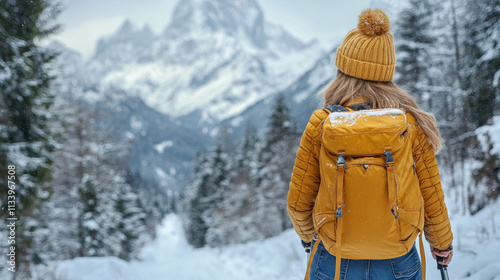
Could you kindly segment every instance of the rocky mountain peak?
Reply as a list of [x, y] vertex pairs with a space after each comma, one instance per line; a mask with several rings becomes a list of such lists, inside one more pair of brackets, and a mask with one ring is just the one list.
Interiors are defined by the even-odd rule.
[[99, 39], [96, 49], [95, 57], [101, 59], [114, 53], [131, 51], [135, 53], [139, 50], [146, 48], [150, 46], [155, 37], [155, 36], [150, 26], [146, 25], [141, 29], [135, 26], [131, 21], [127, 19], [122, 24], [117, 30], [116, 32], [109, 36]]
[[265, 25], [263, 13], [258, 4], [253, 0], [238, 0], [234, 1], [228, 0], [188, 0], [179, 2], [174, 11], [171, 23], [167, 27], [164, 33], [166, 37], [175, 38], [188, 34], [199, 33], [216, 33], [220, 32], [232, 37], [245, 36], [256, 47], [261, 48], [265, 48], [267, 43], [267, 39], [264, 31]]
[[259, 100], [283, 88], [292, 81], [322, 53], [314, 43], [306, 44], [289, 33], [283, 28], [265, 20], [263, 11], [255, 0], [180, 0], [175, 8], [171, 22], [160, 35], [156, 36], [147, 28], [142, 30], [138, 29], [130, 21], [125, 21], [115, 33], [99, 41], [96, 55], [89, 63], [89, 71], [96, 87], [105, 90], [124, 93], [128, 95], [141, 97], [147, 105], [174, 118], [180, 118], [198, 110], [201, 115], [200, 123], [215, 123], [238, 114]]

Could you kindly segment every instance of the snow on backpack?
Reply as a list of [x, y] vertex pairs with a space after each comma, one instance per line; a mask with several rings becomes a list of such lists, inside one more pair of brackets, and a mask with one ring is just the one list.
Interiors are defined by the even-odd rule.
[[412, 248], [416, 238], [423, 228], [424, 220], [424, 205], [412, 153], [412, 147], [405, 113], [398, 109], [382, 109], [340, 112], [327, 107], [331, 113], [323, 122], [322, 143], [319, 160], [320, 167], [321, 183], [313, 211], [313, 218], [315, 229], [327, 250], [337, 257], [337, 274], [340, 269], [340, 258], [355, 259], [388, 259], [402, 256]]

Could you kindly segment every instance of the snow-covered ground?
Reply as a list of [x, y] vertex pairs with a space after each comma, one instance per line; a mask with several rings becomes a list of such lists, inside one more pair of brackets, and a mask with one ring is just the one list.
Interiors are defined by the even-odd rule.
[[[221, 248], [208, 248], [194, 249], [188, 245], [183, 235], [179, 218], [172, 214], [167, 216], [158, 230], [157, 239], [146, 246], [141, 253], [141, 261], [126, 262], [113, 257], [91, 258], [79, 258], [60, 262], [55, 269], [58, 280], [165, 280], [173, 279], [192, 280], [210, 279], [215, 280], [236, 279], [240, 280], [296, 279], [303, 279], [306, 263], [306, 255], [303, 251], [298, 238], [293, 230], [289, 230], [276, 237], [259, 242], [253, 242]], [[449, 268], [450, 279], [485, 280], [500, 280], [500, 200], [490, 205], [474, 216], [468, 217], [455, 215], [451, 217], [455, 238], [454, 242], [455, 250], [454, 258]], [[442, 279], [426, 245], [427, 279], [434, 280]]]
[[60, 262], [57, 267], [57, 276], [63, 280], [133, 280], [146, 279], [150, 280], [183, 279], [242, 279], [300, 279], [305, 269], [306, 256], [295, 233], [290, 230], [276, 237], [260, 242], [254, 242], [223, 248], [208, 248], [194, 249], [188, 245], [183, 235], [180, 221], [177, 215], [172, 214], [167, 216], [158, 230], [156, 240], [145, 247], [141, 254], [142, 261], [135, 261], [128, 263], [113, 257], [95, 258], [80, 258]]

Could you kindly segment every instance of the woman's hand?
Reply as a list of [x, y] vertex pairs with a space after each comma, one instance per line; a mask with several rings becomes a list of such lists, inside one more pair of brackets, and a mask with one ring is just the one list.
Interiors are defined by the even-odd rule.
[[445, 250], [440, 250], [435, 248], [431, 246], [431, 252], [434, 259], [436, 259], [437, 256], [442, 257], [442, 261], [441, 259], [438, 263], [442, 265], [447, 265], [451, 262], [453, 254], [453, 246], [451, 245]]
[[311, 251], [311, 242], [307, 243], [301, 240], [301, 243], [304, 248], [306, 253], [310, 253]]

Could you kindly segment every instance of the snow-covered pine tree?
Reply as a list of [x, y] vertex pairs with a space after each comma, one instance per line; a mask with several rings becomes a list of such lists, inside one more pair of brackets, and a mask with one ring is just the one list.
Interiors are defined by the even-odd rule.
[[203, 152], [198, 153], [192, 177], [190, 181], [185, 187], [181, 196], [182, 203], [181, 204], [184, 228], [187, 241], [195, 247], [202, 247], [209, 243], [212, 246], [217, 246], [222, 243], [218, 229], [212, 226], [214, 222], [214, 214], [219, 208], [224, 198], [224, 194], [228, 187], [229, 181], [229, 162], [228, 155], [224, 147], [225, 131], [219, 134], [217, 143], [212, 153], [207, 155]]
[[[113, 130], [114, 124], [101, 122], [103, 113], [102, 108], [92, 109], [81, 108], [80, 115], [76, 117], [79, 121], [73, 125], [73, 137], [71, 142], [76, 141], [79, 145], [73, 145], [65, 156], [71, 157], [76, 161], [74, 173], [81, 180], [77, 187], [79, 195], [77, 202], [77, 220], [79, 221], [78, 232], [80, 246], [78, 256], [120, 256], [124, 249], [124, 236], [129, 235], [126, 228], [119, 228], [125, 215], [129, 214], [118, 211], [123, 209], [117, 207], [117, 191], [125, 187], [127, 191], [134, 192], [126, 182], [126, 173], [125, 160], [127, 156], [126, 145], [120, 142], [117, 131]], [[141, 225], [138, 229], [145, 233], [146, 229]], [[83, 106], [79, 103], [72, 106]], [[136, 254], [132, 250], [129, 254]], [[79, 101], [85, 103], [84, 99]], [[85, 196], [90, 196], [90, 199]]]
[[202, 217], [204, 210], [200, 202], [202, 197], [201, 188], [207, 184], [210, 173], [208, 156], [204, 151], [200, 151], [197, 155], [192, 176], [190, 180], [181, 193], [180, 198], [181, 202], [180, 204], [182, 221], [183, 223], [184, 231], [187, 241], [196, 248], [203, 247], [205, 244], [205, 235], [208, 229], [208, 227]]
[[[49, 110], [53, 98], [49, 85], [52, 77], [48, 74], [49, 62], [55, 57], [54, 53], [39, 46], [40, 40], [52, 34], [58, 29], [57, 25], [52, 23], [58, 12], [58, 7], [46, 0], [0, 1], [0, 102], [2, 110], [0, 112], [0, 152], [1, 156], [0, 177], [0, 208], [7, 209], [7, 166], [15, 166], [15, 197], [16, 205], [15, 216], [19, 219], [16, 224], [16, 269], [17, 273], [13, 274], [14, 279], [17, 277], [30, 278], [30, 265], [43, 262], [36, 250], [46, 231], [44, 231], [46, 215], [45, 203], [50, 197], [51, 190], [49, 182], [51, 178], [52, 150], [51, 136], [46, 125], [52, 117]], [[7, 229], [4, 225], [7, 211], [0, 211], [0, 226], [2, 233]], [[2, 261], [2, 267], [6, 262]]]
[[[256, 128], [252, 126], [248, 126], [245, 131], [245, 135], [241, 146], [239, 150], [237, 151], [235, 167], [235, 177], [240, 178], [244, 182], [252, 185], [256, 185], [257, 179], [257, 175], [259, 164], [259, 158], [260, 140]], [[238, 174], [242, 176], [236, 175]]]
[[[87, 148], [86, 140], [89, 136], [90, 124], [86, 117], [88, 113], [82, 103], [77, 101], [71, 93], [62, 92], [55, 84], [53, 89], [59, 93], [51, 110], [56, 117], [49, 123], [56, 143], [54, 154], [54, 170], [52, 183], [54, 192], [49, 203], [51, 210], [51, 216], [59, 217], [49, 223], [50, 236], [41, 249], [50, 253], [51, 259], [70, 259], [81, 255], [81, 242], [79, 238], [79, 221], [81, 220], [80, 189], [85, 173], [86, 160], [92, 157]], [[77, 86], [72, 93], [78, 95]]]
[[224, 199], [224, 195], [228, 188], [229, 184], [229, 158], [224, 143], [224, 131], [219, 137], [216, 145], [210, 159], [210, 167], [211, 172], [206, 185], [202, 185], [198, 192], [201, 196], [200, 203], [203, 210], [202, 217], [208, 227], [208, 228], [205, 238], [207, 244], [213, 247], [219, 246], [224, 242], [218, 228], [213, 227], [214, 221], [214, 217], [219, 214], [221, 204]]
[[107, 244], [106, 243], [107, 233], [101, 229], [108, 221], [104, 219], [104, 210], [103, 203], [100, 199], [98, 186], [99, 182], [95, 177], [87, 174], [85, 174], [78, 187], [80, 212], [77, 219], [78, 226], [79, 256], [103, 256], [107, 255], [106, 248]]
[[476, 154], [472, 156], [480, 165], [472, 171], [472, 177], [474, 184], [470, 184], [469, 188], [468, 197], [470, 213], [475, 214], [486, 206], [500, 196], [500, 156], [494, 152], [494, 141], [491, 137], [491, 135], [485, 134], [481, 135], [483, 143], [479, 142], [475, 143]]
[[[133, 192], [137, 194], [137, 206], [143, 210], [141, 211], [145, 214], [143, 222], [146, 227], [146, 231], [152, 239], [156, 237], [156, 226], [161, 223], [164, 216], [171, 211], [175, 211], [171, 207], [172, 203], [168, 204], [164, 191], [155, 186], [151, 186], [142, 179], [139, 174], [133, 174], [130, 170], [127, 174], [127, 184], [131, 186]], [[176, 197], [171, 199], [177, 199]]]
[[[488, 124], [493, 116], [500, 113], [500, 85], [500, 0], [473, 1], [464, 0], [464, 5], [467, 15], [463, 22], [463, 40], [464, 54], [462, 64], [463, 88], [467, 95], [464, 103], [465, 115], [469, 122], [469, 129], [475, 137], [474, 129]], [[470, 208], [470, 213], [474, 214], [500, 195], [500, 185], [498, 177], [498, 170], [500, 166], [500, 160], [496, 154], [492, 153], [491, 139], [486, 139], [482, 145], [474, 138], [468, 150], [469, 158], [474, 158], [480, 165], [472, 171], [473, 184], [469, 184], [466, 198]]]
[[463, 78], [464, 84], [463, 86], [467, 93], [466, 104], [466, 110], [469, 120], [474, 128], [487, 124], [488, 120], [493, 116], [494, 112], [499, 110], [500, 80], [500, 8], [500, 0], [486, 0], [482, 1], [466, 0], [465, 5], [467, 12], [467, 16], [464, 20], [464, 41]]
[[419, 105], [428, 108], [428, 103], [429, 97], [427, 87], [432, 84], [432, 79], [429, 73], [429, 68], [433, 66], [430, 52], [436, 39], [433, 35], [431, 27], [434, 7], [429, 0], [410, 0], [408, 7], [402, 10], [395, 28], [395, 35], [398, 39], [396, 42], [396, 51], [398, 64], [396, 68], [398, 72], [398, 78], [396, 82], [408, 91], [415, 99]]
[[116, 177], [117, 181], [115, 184], [115, 193], [113, 197], [114, 206], [115, 210], [118, 214], [118, 219], [116, 227], [112, 229], [112, 235], [118, 235], [120, 242], [120, 250], [117, 257], [128, 261], [132, 259], [137, 258], [139, 251], [146, 240], [145, 238], [146, 230], [145, 220], [146, 216], [143, 209], [139, 207], [137, 194], [133, 192], [132, 188], [124, 182], [122, 177]]
[[433, 11], [427, 31], [433, 32], [429, 36], [434, 43], [427, 45], [425, 50], [428, 54], [428, 61], [424, 61], [425, 71], [428, 76], [427, 80], [421, 82], [421, 88], [429, 98], [424, 105], [429, 111], [433, 112], [437, 119], [439, 127], [446, 130], [455, 127], [461, 115], [461, 101], [464, 95], [460, 87], [460, 77], [458, 65], [460, 60], [459, 38], [459, 33], [457, 25], [456, 10], [453, 1], [434, 1], [431, 7]]
[[70, 93], [60, 92], [58, 96], [53, 110], [59, 119], [52, 122], [53, 131], [56, 136], [57, 148], [54, 155], [54, 193], [50, 203], [54, 213], [60, 218], [50, 224], [53, 233], [46, 245], [54, 248], [53, 259], [61, 259], [82, 256], [108, 255], [105, 248], [105, 239], [109, 238], [107, 233], [103, 228], [102, 224], [106, 224], [105, 214], [106, 210], [103, 205], [108, 202], [101, 200], [103, 178], [99, 176], [99, 169], [104, 168], [104, 158], [102, 137], [96, 128], [96, 123], [97, 112], [90, 109], [84, 100], [73, 97]]
[[[463, 111], [465, 92], [462, 88], [461, 62], [463, 58], [463, 51], [461, 47], [463, 36], [460, 19], [466, 16], [459, 1], [451, 0], [447, 1], [437, 1], [433, 2], [434, 11], [431, 26], [432, 33], [437, 42], [428, 50], [431, 55], [431, 61], [429, 61], [429, 71], [432, 83], [427, 87], [430, 98], [426, 109], [432, 112], [435, 116], [443, 139], [445, 144], [438, 157], [442, 170], [451, 175], [443, 177], [444, 183], [450, 187], [450, 197], [458, 201], [465, 200], [464, 191], [467, 187], [469, 181], [459, 177], [466, 173], [464, 161], [469, 158], [467, 151], [471, 145], [472, 135], [469, 130], [467, 121]], [[457, 203], [463, 213], [466, 208], [464, 203]]]
[[223, 195], [223, 199], [213, 214], [208, 236], [207, 241], [212, 246], [218, 246], [230, 244], [241, 243], [253, 240], [263, 239], [264, 235], [259, 231], [259, 227], [257, 195], [258, 189], [255, 184], [255, 177], [258, 165], [257, 161], [259, 139], [256, 131], [254, 127], [250, 126], [246, 130], [243, 142], [236, 151], [235, 155], [230, 158], [235, 159], [230, 162], [229, 184]]
[[257, 205], [258, 209], [258, 223], [260, 227], [260, 232], [266, 237], [277, 235], [287, 228], [291, 227], [286, 208], [286, 201], [290, 177], [292, 171], [295, 158], [295, 152], [300, 141], [296, 123], [289, 111], [289, 109], [285, 103], [285, 98], [283, 94], [279, 94], [276, 99], [275, 104], [271, 112], [265, 136], [265, 143], [262, 149], [260, 159], [260, 164], [261, 168], [259, 172], [258, 199]]
[[[55, 190], [51, 200], [52, 216], [59, 217], [50, 223], [51, 234], [43, 248], [52, 253], [52, 259], [65, 259], [80, 256], [117, 256], [127, 259], [136, 258], [139, 246], [144, 242], [144, 234], [148, 233], [145, 224], [149, 222], [149, 234], [154, 235], [155, 227], [165, 212], [153, 212], [155, 202], [162, 207], [161, 199], [166, 196], [160, 194], [154, 195], [149, 192], [153, 189], [148, 187], [138, 178], [131, 180], [127, 176], [125, 162], [127, 157], [126, 146], [118, 137], [112, 121], [102, 122], [103, 117], [102, 109], [97, 106], [89, 106], [88, 101], [60, 89], [53, 112], [59, 117], [52, 125], [57, 143], [57, 149], [54, 155], [55, 175], [53, 183]], [[152, 216], [151, 220], [145, 218], [147, 210]], [[145, 194], [144, 198], [139, 199], [138, 193]], [[134, 230], [129, 229], [128, 225], [134, 225]], [[121, 205], [127, 205], [124, 209]]]
[[[82, 106], [78, 118], [79, 122], [73, 125], [73, 140], [78, 143], [65, 156], [71, 157], [76, 161], [74, 173], [81, 180], [77, 187], [79, 196], [76, 203], [77, 209], [78, 233], [80, 246], [78, 256], [118, 256], [122, 250], [122, 243], [123, 237], [118, 229], [124, 214], [117, 211], [115, 200], [117, 189], [124, 188], [130, 190], [130, 186], [126, 184], [126, 176], [124, 162], [126, 155], [126, 146], [117, 139], [118, 135], [112, 128], [114, 126], [107, 127], [100, 121], [103, 113], [100, 108], [94, 109], [87, 109], [81, 105], [73, 104], [73, 106]], [[79, 102], [85, 103], [84, 99]], [[71, 188], [76, 186], [67, 186]]]
[[274, 156], [265, 153], [273, 147], [273, 146], [279, 142], [283, 141], [284, 138], [291, 136], [295, 139], [298, 135], [297, 128], [297, 124], [290, 113], [288, 107], [285, 102], [285, 98], [284, 94], [278, 94], [275, 100], [275, 103], [270, 115], [265, 136], [265, 141], [266, 143], [264, 149], [265, 156], [263, 158], [265, 162]]

